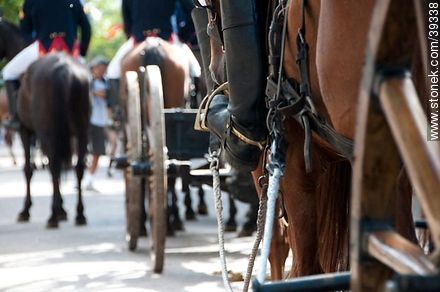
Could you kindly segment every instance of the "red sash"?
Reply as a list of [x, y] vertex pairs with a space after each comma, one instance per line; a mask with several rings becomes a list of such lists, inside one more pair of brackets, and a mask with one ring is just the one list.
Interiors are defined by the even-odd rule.
[[50, 46], [48, 50], [47, 51], [39, 40], [38, 44], [39, 42], [39, 56], [41, 57], [46, 55], [47, 54], [51, 53], [64, 52], [74, 57], [74, 58], [78, 58], [80, 49], [77, 41], [74, 41], [73, 47], [71, 51], [61, 36], [57, 36], [55, 37], [54, 37]]

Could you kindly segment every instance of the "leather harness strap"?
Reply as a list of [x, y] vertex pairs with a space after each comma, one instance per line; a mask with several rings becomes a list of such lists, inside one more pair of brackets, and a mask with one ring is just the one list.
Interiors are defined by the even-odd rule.
[[[282, 30], [280, 29], [281, 19], [287, 20], [288, 5], [279, 11], [285, 13], [274, 13], [269, 34], [269, 75], [266, 88], [267, 105], [270, 110], [269, 114], [276, 116], [279, 111], [282, 115], [292, 117], [301, 124], [305, 132], [304, 151], [305, 166], [307, 172], [311, 172], [312, 160], [312, 130], [335, 149], [334, 150], [347, 159], [352, 160], [353, 154], [353, 142], [340, 134], [317, 112], [312, 98], [309, 74], [308, 46], [305, 37], [305, 14], [306, 0], [302, 0], [301, 5], [301, 26], [298, 32], [296, 41], [297, 49], [297, 55], [296, 60], [300, 75], [300, 84], [293, 79], [287, 80], [283, 74], [283, 51], [279, 46], [281, 43], [283, 49], [287, 36], [286, 21], [284, 21]], [[281, 0], [279, 7], [283, 6], [286, 3]], [[277, 73], [274, 66], [279, 66], [279, 70]], [[282, 31], [281, 39], [279, 34]]]

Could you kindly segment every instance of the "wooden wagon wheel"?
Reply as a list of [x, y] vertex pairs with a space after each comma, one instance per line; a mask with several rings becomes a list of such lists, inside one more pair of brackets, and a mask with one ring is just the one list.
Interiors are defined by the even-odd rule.
[[167, 161], [165, 138], [165, 123], [161, 73], [159, 67], [154, 65], [146, 66], [144, 89], [145, 87], [146, 113], [148, 126], [146, 126], [149, 150], [148, 154], [151, 165], [151, 172], [149, 178], [149, 210], [151, 233], [150, 241], [151, 243], [151, 256], [153, 263], [153, 270], [157, 273], [161, 273], [163, 269], [165, 248], [167, 205], [167, 176], [166, 159]]
[[[440, 243], [440, 160], [439, 153], [427, 139], [427, 118], [417, 97], [417, 93], [409, 75], [395, 68], [404, 68], [417, 43], [414, 30], [422, 15], [420, 7], [413, 9], [411, 1], [391, 0], [376, 1], [370, 29], [362, 88], [359, 100], [358, 125], [356, 132], [353, 184], [351, 243], [352, 291], [378, 291], [389, 285], [395, 290], [413, 291], [419, 289], [439, 291], [439, 262], [438, 258]], [[419, 247], [410, 242], [393, 230], [393, 223], [392, 219], [396, 178], [401, 168], [402, 159], [418, 199], [426, 216], [437, 249], [432, 255], [426, 256]], [[386, 53], [390, 51], [389, 44], [398, 44], [399, 50], [391, 56]], [[385, 70], [381, 72], [376, 71], [377, 67]], [[414, 1], [415, 5], [420, 5], [421, 1]], [[394, 280], [389, 282], [394, 275]]]
[[[128, 161], [134, 161], [140, 157], [142, 149], [142, 139], [141, 110], [140, 92], [138, 76], [137, 72], [130, 71], [126, 73], [127, 95], [127, 120], [126, 127], [127, 139], [126, 150]], [[127, 233], [126, 237], [128, 244], [128, 248], [132, 250], [136, 249], [138, 237], [139, 237], [141, 220], [142, 194], [143, 189], [142, 182], [142, 178], [138, 176], [134, 176], [130, 167], [126, 168], [124, 173], [126, 186], [126, 205]]]

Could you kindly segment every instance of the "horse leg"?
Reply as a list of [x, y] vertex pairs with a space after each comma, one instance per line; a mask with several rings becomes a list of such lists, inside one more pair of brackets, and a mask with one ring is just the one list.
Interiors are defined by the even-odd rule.
[[[269, 257], [271, 273], [271, 280], [274, 281], [283, 279], [284, 273], [285, 262], [287, 258], [289, 251], [289, 244], [287, 238], [287, 232], [288, 226], [286, 221], [282, 218], [274, 222], [272, 239], [270, 248], [271, 252], [270, 251]], [[277, 205], [276, 209], [279, 209]]]
[[177, 202], [178, 201], [177, 194], [175, 188], [176, 178], [169, 175], [168, 180], [169, 193], [171, 197], [170, 216], [172, 220], [171, 221], [172, 230], [175, 231], [182, 231], [183, 229], [183, 223], [180, 217], [179, 210]]
[[181, 172], [182, 186], [182, 191], [185, 193], [184, 202], [186, 208], [185, 215], [186, 220], [196, 220], [196, 215], [192, 207], [191, 191], [190, 190], [189, 186], [190, 176], [189, 171], [190, 173], [190, 167], [182, 166]]
[[9, 153], [11, 157], [13, 164], [14, 165], [18, 164], [17, 163], [15, 155], [13, 150], [13, 146], [14, 132], [10, 129], [6, 129], [5, 132], [4, 137], [6, 144], [8, 147]]
[[147, 217], [146, 198], [146, 179], [142, 179], [141, 204], [141, 216], [139, 236], [146, 237], [148, 236], [148, 233], [146, 227], [147, 221]]
[[55, 162], [53, 160], [49, 162], [49, 166], [51, 173], [52, 177], [53, 189], [52, 209], [52, 213], [47, 223], [47, 228], [58, 228], [58, 221], [59, 223], [58, 215], [62, 206], [62, 202], [61, 197], [59, 185], [60, 183], [61, 163], [57, 162]]
[[25, 157], [25, 161], [24, 172], [26, 180], [26, 195], [23, 210], [19, 214], [18, 218], [18, 222], [28, 222], [30, 217], [29, 211], [32, 204], [31, 197], [30, 184], [33, 173], [33, 168], [31, 164], [31, 140], [30, 142], [31, 133], [27, 130], [22, 127], [20, 130], [20, 134], [24, 150]]
[[256, 220], [257, 222], [258, 208], [258, 204], [254, 204], [253, 203], [249, 204], [249, 209], [246, 215], [247, 219], [247, 220], [244, 224], [242, 229], [239, 234], [238, 237], [243, 237], [252, 236], [253, 232], [256, 231], [257, 227]]
[[235, 232], [237, 229], [237, 224], [235, 219], [237, 211], [237, 208], [234, 200], [231, 194], [228, 194], [229, 206], [229, 218], [226, 223], [225, 226], [225, 231], [228, 232]]
[[75, 170], [76, 170], [77, 183], [78, 187], [78, 197], [77, 206], [76, 210], [77, 212], [75, 220], [75, 224], [78, 226], [85, 225], [87, 224], [86, 218], [84, 215], [84, 209], [82, 197], [82, 181], [84, 173], [85, 168], [85, 164], [86, 146], [87, 148], [86, 140], [78, 138], [78, 158]]
[[174, 209], [178, 207], [176, 206], [174, 206], [174, 195], [172, 191], [170, 189], [170, 179], [168, 176], [168, 184], [167, 199], [168, 197], [167, 204], [167, 236], [174, 236], [175, 234], [175, 228], [173, 227], [174, 215]]
[[198, 190], [199, 203], [198, 206], [198, 214], [203, 215], [208, 215], [208, 211], [206, 203], [204, 198], [205, 194], [204, 190], [203, 189], [202, 185], [201, 185]]
[[[289, 217], [289, 223], [288, 227], [289, 233], [289, 240], [293, 255], [292, 269], [289, 275], [291, 277], [295, 277], [323, 273], [320, 266], [318, 250], [319, 246], [317, 221], [317, 206], [315, 190], [316, 178], [317, 174], [313, 173], [309, 175], [305, 175], [303, 152], [301, 139], [297, 139], [288, 149], [286, 155], [286, 166], [284, 179], [281, 183], [285, 208]], [[295, 124], [295, 134], [289, 132], [289, 137], [301, 137], [301, 130]], [[315, 171], [319, 169], [315, 164], [312, 169]], [[314, 161], [318, 160], [314, 157]]]

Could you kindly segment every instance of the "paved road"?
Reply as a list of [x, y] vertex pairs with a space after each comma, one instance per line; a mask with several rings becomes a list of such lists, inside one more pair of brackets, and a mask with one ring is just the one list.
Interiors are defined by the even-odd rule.
[[[35, 173], [32, 184], [33, 200], [30, 223], [16, 223], [17, 214], [21, 208], [25, 189], [24, 178], [21, 171], [22, 163], [20, 143], [15, 148], [18, 159], [18, 166], [13, 165], [4, 146], [0, 140], [0, 291], [176, 291], [223, 291], [217, 251], [216, 223], [213, 211], [211, 190], [207, 188], [210, 216], [200, 218], [194, 222], [187, 222], [185, 226], [186, 230], [167, 240], [165, 272], [161, 275], [152, 274], [146, 239], [140, 241], [138, 250], [133, 253], [127, 250], [125, 240], [124, 186], [120, 173], [116, 173], [112, 179], [107, 178], [104, 167], [107, 161], [103, 160], [99, 170], [96, 186], [99, 192], [85, 192], [85, 203], [88, 225], [84, 227], [75, 227], [73, 222], [76, 198], [74, 187], [74, 178], [71, 171], [63, 176], [62, 191], [66, 209], [69, 215], [68, 221], [61, 224], [58, 230], [46, 230], [45, 226], [49, 213], [52, 189], [48, 171], [40, 170]], [[227, 254], [229, 262], [229, 269], [235, 272], [244, 273], [247, 265], [247, 255], [251, 248], [253, 238], [236, 238], [236, 234], [227, 234]], [[239, 205], [239, 218], [242, 218], [247, 207]], [[235, 288], [241, 287], [242, 283], [234, 283]]]

